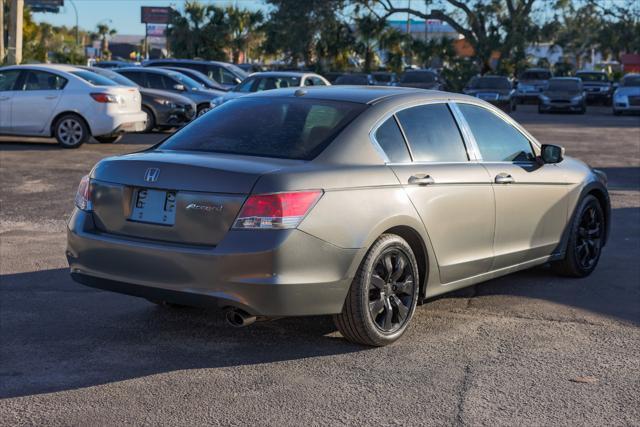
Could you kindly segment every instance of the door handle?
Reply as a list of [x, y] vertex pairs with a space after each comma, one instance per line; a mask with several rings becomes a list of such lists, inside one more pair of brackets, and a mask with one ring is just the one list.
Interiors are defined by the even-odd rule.
[[513, 177], [509, 174], [505, 173], [501, 173], [495, 176], [495, 183], [500, 184], [507, 184], [514, 183], [515, 181]]
[[50, 100], [53, 99], [55, 99], [59, 96], [55, 95], [49, 95], [51, 96], [46, 96], [45, 98]]
[[0, 95], [0, 100], [9, 100], [9, 97], [1, 96]]
[[423, 186], [428, 185], [436, 183], [435, 182], [433, 178], [426, 174], [417, 174], [419, 175], [414, 175], [409, 178], [408, 183], [411, 185], [419, 185]]

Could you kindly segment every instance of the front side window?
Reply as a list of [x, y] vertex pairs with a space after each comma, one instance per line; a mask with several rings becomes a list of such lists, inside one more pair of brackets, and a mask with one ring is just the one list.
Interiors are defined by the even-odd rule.
[[172, 136], [159, 146], [160, 150], [196, 151], [294, 159], [310, 160], [322, 152], [345, 127], [367, 107], [363, 104], [295, 98], [273, 98], [244, 97], [225, 103], [209, 112], [206, 116], [193, 122]]
[[145, 73], [135, 72], [120, 72], [121, 75], [134, 82], [138, 85], [142, 87], [147, 87], [147, 82], [145, 77]]
[[312, 81], [314, 86], [324, 86], [326, 85], [325, 81], [318, 77], [311, 77], [311, 81]]
[[403, 110], [397, 113], [398, 119], [405, 133], [415, 161], [426, 162], [466, 162], [468, 158], [462, 137], [453, 117], [447, 105], [443, 103], [417, 106]]
[[148, 87], [153, 89], [166, 90], [173, 90], [172, 84], [165, 79], [163, 75], [155, 73], [149, 73], [147, 77], [148, 81]]
[[0, 91], [9, 91], [14, 90], [14, 86], [21, 70], [8, 70], [6, 71], [0, 71]]
[[220, 83], [225, 84], [234, 85], [238, 83], [238, 79], [237, 78], [234, 74], [227, 70], [221, 67], [220, 68], [220, 79], [221, 77]]
[[459, 108], [463, 114], [474, 136], [482, 157], [484, 161], [510, 162], [521, 161], [533, 161], [535, 156], [529, 141], [523, 134], [510, 124], [490, 111], [482, 107], [468, 104], [458, 104]]
[[67, 82], [65, 78], [48, 72], [38, 71], [27, 71], [27, 73], [23, 85], [22, 90], [30, 91], [41, 90], [59, 90], [63, 89]]
[[390, 162], [397, 163], [405, 163], [412, 162], [402, 134], [394, 117], [390, 117], [378, 128], [375, 134], [375, 138], [379, 145], [385, 153]]

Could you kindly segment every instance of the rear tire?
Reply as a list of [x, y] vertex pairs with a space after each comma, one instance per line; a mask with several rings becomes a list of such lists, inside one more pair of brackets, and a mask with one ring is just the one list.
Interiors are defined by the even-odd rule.
[[84, 120], [77, 114], [70, 113], [62, 116], [57, 119], [53, 127], [53, 134], [61, 147], [66, 148], [77, 148], [86, 142], [87, 142], [90, 136], [90, 132]]
[[114, 136], [95, 136], [94, 138], [100, 143], [106, 144], [109, 143], [115, 143], [119, 141], [122, 137], [122, 135], [118, 135]]
[[598, 200], [593, 195], [588, 195], [579, 203], [571, 225], [569, 238], [564, 259], [551, 264], [555, 272], [563, 276], [580, 278], [590, 275], [598, 264], [605, 235], [606, 225], [603, 210]]
[[334, 316], [335, 325], [343, 336], [349, 341], [370, 346], [384, 346], [392, 343], [401, 337], [407, 329], [416, 307], [419, 289], [419, 279], [416, 259], [408, 243], [398, 235], [384, 234], [375, 241], [362, 262], [348, 292], [342, 312]]
[[196, 118], [198, 118], [206, 113], [211, 110], [211, 107], [209, 105], [203, 104], [201, 106], [200, 104], [197, 108]]
[[147, 117], [146, 125], [144, 131], [143, 129], [143, 133], [149, 133], [153, 131], [156, 127], [156, 122], [155, 117], [152, 111], [148, 107], [144, 106], [143, 105], [142, 110], [142, 111], [146, 113]]

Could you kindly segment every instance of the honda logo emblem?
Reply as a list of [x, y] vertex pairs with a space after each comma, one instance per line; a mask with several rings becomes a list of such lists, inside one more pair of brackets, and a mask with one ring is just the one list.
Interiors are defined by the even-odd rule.
[[144, 178], [145, 181], [150, 182], [155, 182], [159, 179], [160, 169], [158, 168], [148, 168], [145, 173]]

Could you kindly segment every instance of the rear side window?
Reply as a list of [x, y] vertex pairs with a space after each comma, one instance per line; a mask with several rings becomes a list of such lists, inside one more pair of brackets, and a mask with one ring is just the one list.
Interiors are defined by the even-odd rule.
[[93, 72], [82, 70], [84, 71], [74, 71], [70, 73], [86, 81], [95, 86], [115, 86], [118, 84], [112, 80]]
[[18, 70], [8, 70], [6, 71], [0, 71], [0, 91], [9, 91], [13, 90], [16, 81], [19, 75], [20, 71]]
[[27, 91], [38, 90], [59, 90], [63, 89], [67, 82], [67, 79], [52, 73], [40, 71], [27, 71], [24, 81], [22, 89]]
[[201, 118], [182, 129], [160, 145], [157, 149], [170, 150], [198, 151], [268, 157], [309, 160], [319, 155], [345, 127], [367, 107], [363, 104], [294, 98], [241, 98], [226, 103], [214, 109]]
[[466, 150], [459, 130], [447, 105], [443, 104], [431, 104], [408, 108], [397, 113], [398, 118], [408, 140], [415, 161], [430, 162], [463, 162], [468, 161]]
[[484, 108], [468, 104], [458, 104], [474, 136], [482, 157], [484, 161], [531, 161], [535, 159], [531, 145], [529, 141], [523, 134], [510, 124], [505, 121], [488, 110]]
[[138, 85], [142, 87], [147, 87], [147, 82], [145, 77], [145, 73], [137, 72], [121, 72], [119, 73], [134, 82]]
[[382, 124], [377, 130], [375, 134], [375, 138], [378, 143], [387, 156], [390, 162], [397, 163], [405, 163], [412, 162], [402, 134], [394, 117], [391, 117]]

